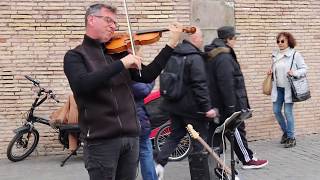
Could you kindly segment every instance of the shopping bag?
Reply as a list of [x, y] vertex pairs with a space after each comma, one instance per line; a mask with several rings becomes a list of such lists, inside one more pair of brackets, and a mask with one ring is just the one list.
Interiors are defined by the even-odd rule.
[[264, 80], [263, 83], [263, 88], [262, 86], [263, 92], [263, 94], [267, 95], [271, 95], [272, 87], [272, 74], [268, 74]]

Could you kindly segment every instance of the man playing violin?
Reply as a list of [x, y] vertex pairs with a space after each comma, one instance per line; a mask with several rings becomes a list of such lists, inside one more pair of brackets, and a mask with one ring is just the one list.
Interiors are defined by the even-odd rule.
[[[112, 39], [113, 34], [117, 27], [117, 20], [116, 9], [111, 6], [103, 4], [94, 4], [87, 9], [85, 17], [86, 32], [82, 44], [71, 50], [66, 53], [64, 59], [64, 71], [67, 77], [78, 107], [79, 113], [79, 124], [81, 131], [81, 135], [84, 141], [84, 157], [85, 165], [91, 180], [99, 180], [103, 179], [118, 180], [134, 180], [136, 176], [136, 170], [138, 163], [139, 132], [140, 126], [137, 116], [133, 97], [129, 85], [131, 80], [148, 83], [152, 82], [160, 73], [165, 66], [179, 40], [182, 30], [182, 26], [177, 23], [170, 27], [171, 35], [167, 44], [149, 65], [145, 66], [141, 64], [141, 57], [130, 54], [126, 52], [112, 55], [108, 54], [105, 49], [105, 44]], [[139, 68], [141, 71], [141, 77], [139, 74]]]

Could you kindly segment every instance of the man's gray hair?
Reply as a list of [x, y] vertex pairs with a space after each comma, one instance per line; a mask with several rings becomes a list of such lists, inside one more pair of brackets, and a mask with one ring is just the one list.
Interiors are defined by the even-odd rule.
[[99, 12], [101, 12], [99, 11], [103, 8], [107, 9], [111, 12], [115, 14], [116, 14], [117, 10], [116, 7], [109, 5], [105, 4], [101, 4], [97, 3], [99, 4], [94, 4], [90, 6], [89, 7], [86, 11], [85, 18], [85, 25], [87, 25], [87, 19], [89, 15], [95, 14]]

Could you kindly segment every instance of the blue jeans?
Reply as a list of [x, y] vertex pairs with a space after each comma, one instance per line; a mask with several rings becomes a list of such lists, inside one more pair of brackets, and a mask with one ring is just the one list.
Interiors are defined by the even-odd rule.
[[[273, 111], [278, 122], [284, 134], [286, 134], [288, 138], [293, 138], [295, 137], [294, 132], [294, 124], [293, 107], [293, 103], [285, 103], [285, 89], [283, 88], [277, 87], [277, 98], [276, 102], [273, 103]], [[282, 112], [282, 107], [284, 103], [284, 116]]]
[[150, 132], [143, 135], [141, 135], [140, 138], [140, 143], [139, 158], [140, 162], [141, 172], [143, 179], [144, 180], [157, 180], [158, 178], [156, 174], [155, 167], [153, 159], [153, 150], [151, 141], [149, 138], [149, 136]]

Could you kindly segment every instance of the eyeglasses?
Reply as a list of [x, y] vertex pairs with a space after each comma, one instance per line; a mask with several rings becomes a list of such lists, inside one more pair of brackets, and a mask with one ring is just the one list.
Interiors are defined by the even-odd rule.
[[280, 40], [277, 40], [277, 44], [283, 43], [282, 44], [286, 41], [283, 40], [279, 41]]
[[110, 24], [114, 24], [118, 30], [119, 25], [118, 24], [118, 23], [111, 18], [107, 16], [93, 15], [91, 16], [97, 17], [103, 19], [106, 23]]

